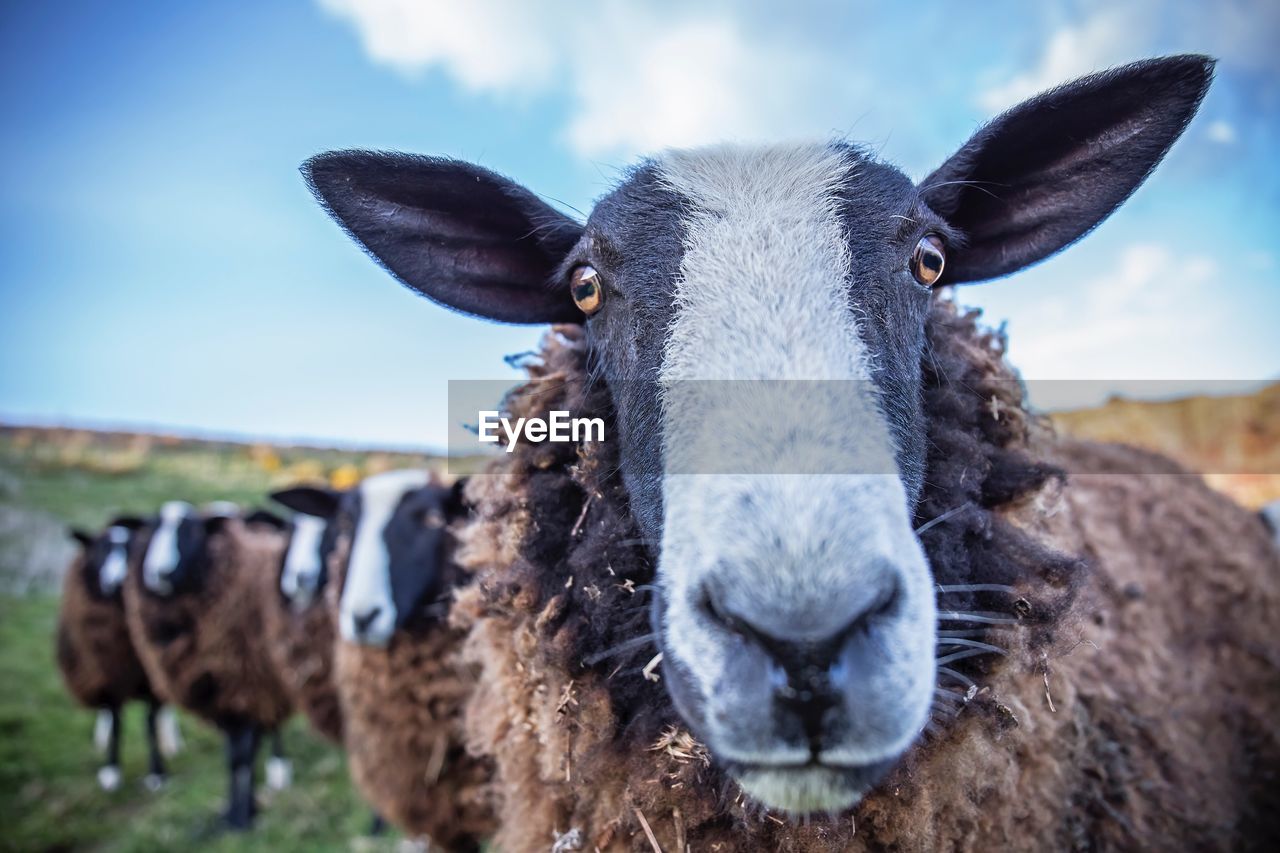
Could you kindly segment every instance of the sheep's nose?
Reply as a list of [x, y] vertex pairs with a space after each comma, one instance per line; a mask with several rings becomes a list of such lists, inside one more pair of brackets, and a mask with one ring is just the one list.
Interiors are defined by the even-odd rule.
[[381, 606], [374, 606], [360, 613], [353, 614], [352, 621], [357, 635], [364, 638], [368, 633], [370, 627], [382, 612]]
[[[858, 664], [876, 653], [874, 643], [867, 640], [874, 622], [892, 614], [899, 606], [902, 592], [895, 575], [889, 574], [881, 591], [856, 597], [832, 596], [834, 610], [805, 620], [800, 614], [750, 613], [744, 608], [732, 609], [722, 597], [709, 588], [704, 598], [704, 609], [711, 620], [722, 628], [743, 638], [767, 657], [774, 707], [799, 721], [812, 743], [819, 740], [828, 711], [840, 704], [842, 695], [849, 687], [850, 659], [854, 669], [862, 669]], [[841, 601], [849, 602], [839, 611]], [[836, 626], [827, 631], [822, 626]]]

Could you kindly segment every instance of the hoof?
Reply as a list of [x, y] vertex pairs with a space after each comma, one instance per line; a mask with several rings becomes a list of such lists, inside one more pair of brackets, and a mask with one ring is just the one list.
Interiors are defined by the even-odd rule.
[[106, 765], [99, 769], [97, 775], [97, 782], [104, 791], [112, 792], [118, 789], [121, 783], [121, 772], [118, 766], [112, 765]]
[[153, 793], [158, 792], [167, 786], [168, 777], [163, 774], [157, 774], [151, 773], [144, 777], [143, 783], [147, 790]]
[[292, 765], [290, 760], [285, 758], [271, 757], [266, 761], [266, 780], [269, 788], [277, 791], [284, 790], [290, 787], [292, 783]]

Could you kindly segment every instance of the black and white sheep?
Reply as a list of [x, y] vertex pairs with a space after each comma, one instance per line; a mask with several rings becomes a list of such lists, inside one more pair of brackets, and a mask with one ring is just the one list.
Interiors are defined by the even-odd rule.
[[467, 755], [462, 742], [462, 705], [470, 693], [475, 672], [458, 661], [459, 634], [445, 619], [456, 587], [466, 580], [452, 559], [453, 538], [448, 526], [465, 514], [458, 489], [438, 483], [427, 471], [408, 470], [374, 475], [341, 497], [335, 520], [337, 537], [331, 561], [327, 606], [340, 635], [334, 653], [334, 677], [342, 707], [345, 743], [352, 780], [375, 812], [413, 837], [423, 836], [448, 849], [471, 849], [492, 831], [493, 805], [489, 797], [489, 764]]
[[231, 829], [251, 827], [256, 809], [254, 798], [254, 761], [263, 732], [275, 733], [273, 760], [268, 768], [269, 780], [278, 786], [287, 783], [287, 763], [281, 754], [278, 729], [292, 712], [289, 696], [266, 649], [259, 596], [261, 578], [277, 565], [283, 551], [283, 537], [275, 525], [241, 518], [234, 506], [223, 506], [201, 513], [189, 504], [176, 501], [163, 504], [158, 517], [143, 529], [124, 588], [125, 606], [130, 635], [150, 680], [166, 698], [218, 728], [226, 738], [230, 782], [229, 803], [223, 819]]
[[328, 562], [337, 535], [333, 524], [341, 494], [324, 488], [301, 487], [272, 493], [272, 499], [296, 512], [286, 528], [287, 544], [280, 563], [262, 577], [263, 589], [259, 592], [268, 649], [281, 679], [289, 691], [294, 706], [304, 714], [313, 728], [330, 742], [343, 743], [341, 707], [332, 675], [335, 632], [330, 614], [322, 599], [328, 582]]
[[100, 711], [95, 728], [95, 743], [105, 755], [105, 764], [98, 770], [98, 782], [106, 790], [115, 790], [121, 782], [119, 753], [122, 707], [135, 699], [147, 703], [146, 730], [149, 752], [149, 770], [144, 782], [150, 790], [158, 790], [167, 778], [163, 757], [176, 753], [179, 743], [176, 720], [153, 690], [128, 634], [121, 590], [127, 572], [128, 548], [142, 522], [132, 517], [118, 517], [97, 535], [78, 530], [71, 531], [81, 549], [65, 573], [56, 632], [56, 659], [64, 682], [72, 696], [86, 707]]
[[[1051, 90], [994, 119], [920, 185], [853, 145], [724, 146], [666, 153], [637, 167], [579, 225], [500, 175], [452, 160], [363, 152], [323, 154], [306, 164], [308, 180], [328, 210], [401, 281], [446, 306], [496, 320], [580, 324], [549, 345], [544, 385], [508, 401], [522, 415], [552, 401], [611, 423], [613, 440], [592, 445], [523, 444], [473, 487], [478, 520], [463, 534], [481, 576], [458, 600], [471, 658], [485, 669], [467, 713], [472, 746], [497, 760], [502, 848], [719, 849], [1264, 846], [1277, 837], [1280, 693], [1274, 632], [1280, 621], [1280, 572], [1260, 521], [1162, 460], [1135, 451], [1058, 442], [1038, 434], [998, 340], [936, 294], [936, 287], [1000, 277], [1051, 256], [1103, 221], [1142, 182], [1189, 123], [1211, 81], [1212, 61], [1183, 55], [1136, 63]], [[656, 652], [642, 670], [625, 655], [652, 641]]]

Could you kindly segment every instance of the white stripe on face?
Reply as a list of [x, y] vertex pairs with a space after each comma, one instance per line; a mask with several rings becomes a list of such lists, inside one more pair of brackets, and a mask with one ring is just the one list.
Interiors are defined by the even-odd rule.
[[359, 485], [360, 513], [351, 547], [345, 582], [340, 602], [340, 630], [345, 640], [372, 645], [386, 645], [394, 631], [397, 616], [392, 594], [390, 571], [390, 559], [382, 533], [405, 494], [428, 484], [430, 475], [426, 471], [407, 470], [389, 472], [368, 478]]
[[298, 513], [294, 518], [294, 527], [281, 576], [281, 590], [287, 599], [300, 606], [308, 605], [315, 595], [322, 569], [319, 555], [320, 544], [328, 522], [324, 519]]
[[[709, 587], [720, 589], [727, 607], [776, 637], [819, 639], [834, 635], [888, 583], [884, 566], [894, 566], [908, 599], [907, 614], [887, 634], [905, 690], [911, 693], [905, 716], [921, 713], [932, 685], [917, 672], [931, 665], [933, 616], [927, 566], [912, 530], [889, 427], [879, 407], [850, 289], [854, 276], [838, 195], [850, 178], [852, 163], [839, 149], [818, 145], [751, 148], [728, 146], [669, 153], [656, 164], [666, 184], [690, 203], [675, 304], [660, 370], [664, 452], [664, 517], [658, 577], [667, 601], [665, 645], [689, 671], [707, 705], [708, 728], [713, 741], [719, 733], [715, 720], [734, 716], [733, 702], [751, 701], [721, 683], [732, 646], [707, 628], [698, 604]], [[732, 755], [740, 760], [791, 761], [809, 757], [773, 752], [771, 744], [730, 744], [727, 737], [718, 747], [765, 750]], [[902, 745], [897, 743], [871, 743], [857, 761], [878, 760]]]
[[190, 504], [180, 501], [169, 501], [160, 508], [160, 522], [152, 537], [143, 560], [143, 577], [145, 586], [152, 591], [161, 594], [172, 593], [171, 575], [176, 569], [180, 559], [177, 537], [178, 527], [185, 518], [193, 512], [193, 508]]
[[113, 593], [125, 579], [127, 568], [126, 548], [130, 535], [129, 529], [121, 526], [114, 526], [108, 529], [108, 537], [110, 544], [110, 550], [100, 569], [99, 584], [102, 591], [107, 594]]

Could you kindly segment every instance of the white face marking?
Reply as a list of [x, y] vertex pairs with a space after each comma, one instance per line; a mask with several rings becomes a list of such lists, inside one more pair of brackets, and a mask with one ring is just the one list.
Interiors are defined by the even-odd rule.
[[665, 455], [664, 522], [658, 574], [666, 602], [665, 646], [688, 672], [706, 704], [705, 721], [713, 749], [726, 758], [755, 762], [804, 762], [807, 750], [744, 743], [731, 732], [740, 693], [723, 680], [732, 646], [709, 629], [698, 605], [711, 585], [733, 612], [750, 614], [758, 629], [795, 639], [830, 637], [868, 607], [896, 577], [905, 604], [901, 618], [884, 629], [884, 663], [863, 685], [894, 699], [893, 725], [869, 724], [863, 737], [821, 757], [834, 763], [864, 764], [895, 756], [913, 740], [926, 718], [932, 690], [935, 616], [928, 566], [911, 526], [891, 432], [880, 410], [851, 295], [852, 267], [836, 194], [849, 179], [851, 165], [842, 152], [826, 146], [719, 147], [667, 154], [657, 165], [664, 182], [691, 203], [672, 320], [660, 370]]
[[143, 578], [145, 586], [153, 592], [164, 595], [172, 592], [171, 574], [176, 570], [180, 557], [178, 548], [177, 533], [178, 527], [185, 518], [193, 513], [194, 509], [190, 504], [180, 501], [170, 501], [161, 506], [159, 524], [151, 539], [143, 560]]
[[111, 594], [123, 583], [127, 572], [127, 546], [130, 535], [130, 529], [120, 526], [114, 526], [108, 529], [108, 539], [110, 543], [110, 549], [106, 558], [100, 568], [99, 579], [100, 589], [106, 594]]
[[281, 575], [281, 589], [286, 598], [301, 608], [311, 603], [316, 593], [322, 570], [319, 551], [321, 541], [328, 522], [323, 519], [303, 514], [296, 514], [293, 519], [294, 527]]
[[[340, 601], [340, 630], [344, 639], [369, 645], [385, 645], [393, 635], [397, 616], [392, 594], [389, 566], [390, 559], [383, 536], [383, 531], [405, 494], [428, 485], [429, 475], [427, 471], [407, 470], [389, 472], [368, 478], [359, 485], [360, 515], [352, 542], [344, 587]], [[368, 622], [362, 632], [357, 625], [363, 621]]]

